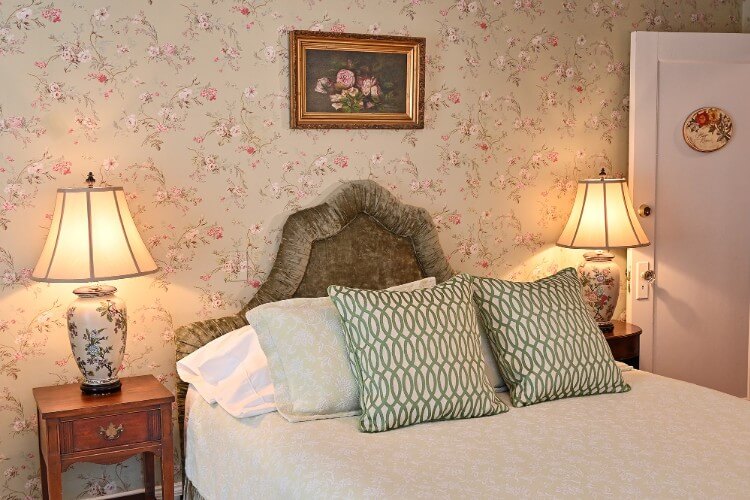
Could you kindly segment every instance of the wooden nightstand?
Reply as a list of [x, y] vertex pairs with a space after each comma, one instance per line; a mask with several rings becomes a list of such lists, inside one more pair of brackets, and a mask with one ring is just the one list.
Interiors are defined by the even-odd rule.
[[639, 368], [639, 355], [641, 328], [635, 325], [621, 321], [613, 321], [614, 329], [611, 333], [604, 334], [605, 337], [613, 354], [614, 359], [630, 365], [637, 369]]
[[121, 378], [122, 388], [120, 392], [104, 395], [86, 395], [81, 392], [79, 384], [34, 388], [33, 392], [37, 405], [37, 413], [39, 428], [39, 443], [43, 499], [62, 499], [61, 473], [76, 462], [90, 462], [102, 464], [117, 463], [142, 452], [144, 467], [144, 482], [147, 498], [154, 498], [155, 481], [154, 470], [154, 457], [161, 456], [162, 493], [164, 500], [172, 500], [174, 496], [172, 419], [172, 403], [175, 397], [152, 375]]

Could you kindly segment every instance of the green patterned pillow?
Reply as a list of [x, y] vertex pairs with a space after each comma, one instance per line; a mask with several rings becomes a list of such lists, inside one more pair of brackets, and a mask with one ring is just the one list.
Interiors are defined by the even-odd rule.
[[[359, 396], [356, 378], [350, 368], [344, 333], [337, 310], [329, 297], [314, 298], [296, 298], [264, 304], [248, 311], [246, 315], [247, 321], [256, 331], [261, 346], [268, 360], [268, 365], [274, 385], [276, 406], [280, 414], [290, 422], [295, 422], [355, 415], [359, 414]], [[390, 289], [406, 291], [435, 286], [435, 277], [424, 279], [396, 286]]]
[[475, 417], [497, 414], [509, 410], [495, 394], [487, 378], [481, 353], [478, 320], [472, 300], [471, 276], [460, 275], [432, 288], [408, 292], [368, 291], [336, 286], [329, 287], [328, 291], [342, 318], [350, 361], [359, 386], [361, 408], [360, 427], [364, 432], [380, 432], [422, 422]]
[[534, 282], [522, 283], [486, 278], [474, 278], [475, 297], [480, 308], [481, 319], [488, 332], [494, 354], [504, 380], [509, 387], [513, 406], [522, 406], [569, 397], [630, 391], [630, 387], [624, 382], [603, 335], [588, 313], [582, 298], [580, 283], [575, 269], [567, 268], [554, 275]]

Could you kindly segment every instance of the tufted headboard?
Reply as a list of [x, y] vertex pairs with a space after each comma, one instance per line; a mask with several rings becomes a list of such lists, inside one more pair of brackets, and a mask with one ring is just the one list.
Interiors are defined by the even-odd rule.
[[[428, 212], [424, 209], [400, 203], [388, 190], [371, 180], [360, 180], [343, 183], [322, 204], [292, 213], [284, 224], [280, 245], [272, 268], [267, 278], [250, 301], [237, 315], [193, 323], [176, 329], [176, 359], [181, 359], [212, 340], [246, 324], [244, 316], [246, 311], [265, 303], [297, 297], [317, 297], [327, 295], [327, 286], [335, 284], [368, 289], [381, 289], [433, 275], [439, 283], [451, 277], [453, 272], [439, 243], [437, 231]], [[184, 400], [188, 385], [178, 380], [177, 404], [181, 438], [184, 430]]]
[[386, 189], [371, 180], [345, 182], [320, 205], [291, 214], [284, 224], [281, 241], [275, 261], [267, 279], [240, 314], [263, 303], [297, 297], [317, 297], [327, 295], [327, 287], [332, 284], [371, 289], [383, 288], [434, 275], [439, 282], [447, 279], [453, 274], [438, 241], [438, 235], [429, 213], [423, 208], [402, 204]]

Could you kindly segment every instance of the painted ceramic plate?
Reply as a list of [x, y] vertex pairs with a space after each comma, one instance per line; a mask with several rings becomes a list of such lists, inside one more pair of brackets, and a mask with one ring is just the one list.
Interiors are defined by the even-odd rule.
[[733, 126], [731, 118], [725, 111], [720, 108], [712, 107], [704, 107], [696, 110], [690, 114], [684, 123], [683, 128], [683, 136], [686, 143], [693, 149], [700, 152], [712, 152], [722, 148], [728, 143], [732, 136]]

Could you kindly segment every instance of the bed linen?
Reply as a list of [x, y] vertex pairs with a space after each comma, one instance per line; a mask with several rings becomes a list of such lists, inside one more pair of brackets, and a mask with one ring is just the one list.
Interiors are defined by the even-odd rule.
[[251, 325], [245, 325], [212, 341], [176, 362], [176, 367], [179, 378], [188, 383], [209, 403], [216, 403], [233, 416], [240, 418], [258, 415], [276, 410], [274, 395], [274, 387], [266, 356], [261, 348], [257, 334]]
[[558, 497], [746, 497], [750, 488], [750, 402], [719, 392], [633, 369], [622, 374], [633, 391], [621, 394], [609, 394], [559, 400], [511, 410], [505, 414], [474, 419], [427, 423], [373, 435], [357, 431], [357, 417], [295, 423], [286, 422], [277, 412], [236, 420], [218, 406], [211, 406], [199, 397], [191, 398], [186, 437], [186, 475], [205, 499], [286, 498], [439, 498]]

